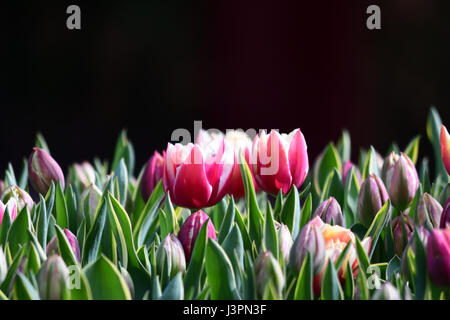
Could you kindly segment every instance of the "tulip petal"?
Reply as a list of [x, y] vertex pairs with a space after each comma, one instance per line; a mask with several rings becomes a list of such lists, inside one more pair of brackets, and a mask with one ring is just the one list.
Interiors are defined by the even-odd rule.
[[442, 160], [443, 158], [444, 165], [449, 175], [450, 175], [450, 136], [445, 126], [443, 124], [441, 127], [440, 141], [441, 145]]
[[290, 144], [289, 149], [289, 164], [290, 170], [292, 177], [292, 182], [298, 189], [304, 181], [308, 172], [309, 166], [306, 142], [302, 133], [300, 129], [296, 129], [293, 137]]

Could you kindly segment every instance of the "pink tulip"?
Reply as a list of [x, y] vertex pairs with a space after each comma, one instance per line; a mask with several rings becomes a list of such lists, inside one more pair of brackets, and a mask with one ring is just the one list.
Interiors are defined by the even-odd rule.
[[445, 126], [443, 124], [441, 127], [440, 141], [441, 145], [442, 160], [443, 158], [444, 165], [449, 175], [450, 175], [450, 136]]
[[141, 181], [141, 193], [145, 201], [147, 201], [151, 195], [158, 182], [162, 179], [163, 173], [164, 159], [159, 152], [155, 151], [148, 161]]
[[190, 143], [184, 146], [178, 143], [173, 145], [169, 142], [165, 155], [163, 181], [164, 188], [170, 195], [172, 202], [179, 206], [194, 209], [212, 206], [219, 202], [227, 192], [233, 166], [233, 154], [226, 153], [225, 142], [224, 138], [217, 138], [210, 141], [202, 140], [198, 143], [194, 144]]
[[7, 207], [9, 209], [9, 213], [12, 221], [17, 217], [17, 203], [15, 199], [16, 198], [10, 198], [6, 204], [4, 204], [1, 200], [0, 203], [0, 226], [1, 224]]
[[298, 189], [304, 181], [308, 172], [309, 166], [307, 150], [307, 146], [303, 135], [299, 128], [288, 134], [280, 134], [273, 129], [268, 135], [264, 130], [260, 135], [256, 137], [253, 145], [252, 158], [253, 169], [256, 181], [263, 191], [276, 195], [280, 189], [285, 195], [294, 184]]
[[428, 237], [427, 250], [427, 263], [428, 269], [432, 282], [439, 286], [450, 287], [450, 229], [443, 230], [433, 229]]

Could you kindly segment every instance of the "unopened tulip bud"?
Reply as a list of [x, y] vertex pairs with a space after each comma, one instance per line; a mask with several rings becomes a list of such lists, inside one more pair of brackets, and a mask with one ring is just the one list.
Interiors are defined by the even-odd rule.
[[409, 216], [404, 214], [401, 214], [393, 220], [391, 224], [393, 234], [394, 242], [394, 250], [397, 255], [401, 257], [403, 252], [409, 241], [412, 235], [414, 228], [414, 222]]
[[297, 237], [291, 249], [289, 263], [290, 267], [295, 273], [299, 273], [308, 252], [309, 252], [313, 261], [313, 266], [314, 274], [317, 274], [321, 271], [325, 261], [325, 241], [318, 226], [315, 225], [315, 219], [321, 219], [317, 217], [312, 220], [303, 227]]
[[[187, 262], [189, 262], [191, 257], [192, 252], [198, 235], [203, 225], [209, 218], [207, 214], [201, 210], [191, 214], [182, 225], [178, 234], [178, 237], [183, 247]], [[213, 223], [209, 220], [207, 228], [207, 238], [210, 238], [217, 241], [216, 231]]]
[[4, 204], [1, 200], [0, 203], [0, 225], [2, 224], [3, 218], [6, 211], [8, 209], [11, 221], [15, 220], [15, 217], [16, 219], [18, 213], [17, 210], [17, 203], [15, 198], [10, 198], [6, 204]]
[[438, 286], [445, 287], [450, 287], [450, 229], [440, 230], [434, 229], [436, 230], [432, 230], [428, 239], [427, 250], [427, 264], [430, 277], [433, 283]]
[[357, 179], [360, 184], [361, 182], [361, 174], [358, 168], [350, 161], [346, 161], [342, 167], [342, 181], [344, 185], [345, 185], [347, 178], [348, 175], [351, 169], [353, 168]]
[[15, 199], [13, 200], [16, 204], [17, 208], [17, 213], [21, 212], [26, 206], [30, 212], [32, 208], [34, 204], [34, 203], [30, 195], [25, 191], [17, 186], [9, 186], [4, 192], [2, 196], [2, 200], [0, 200], [4, 203], [8, 203], [11, 199]]
[[267, 288], [271, 288], [276, 289], [274, 293], [276, 296], [272, 298], [280, 299], [285, 283], [285, 278], [282, 270], [278, 262], [274, 257], [270, 251], [266, 251], [261, 253], [256, 260], [254, 265], [255, 277], [257, 292], [260, 298], [264, 298]]
[[0, 247], [0, 283], [2, 283], [6, 277], [8, 271], [8, 267], [6, 262], [6, 258], [4, 253], [2, 247]]
[[[76, 237], [70, 230], [64, 228], [64, 232], [69, 243], [71, 247], [73, 253], [78, 262], [82, 262], [81, 261], [80, 249], [78, 241]], [[48, 256], [55, 254], [60, 254], [57, 241], [57, 236], [55, 235], [47, 245], [46, 250], [47, 257]]]
[[63, 172], [57, 162], [51, 157], [49, 153], [42, 149], [35, 147], [32, 153], [29, 158], [28, 165], [29, 176], [30, 182], [36, 192], [40, 193], [44, 195], [46, 194], [50, 187], [52, 182], [55, 184], [60, 183], [62, 188], [64, 189], [65, 183]]
[[80, 202], [78, 209], [78, 222], [81, 223], [82, 219], [87, 216], [92, 223], [94, 220], [96, 211], [100, 200], [102, 195], [101, 191], [98, 187], [93, 184], [89, 186], [84, 190], [80, 197]]
[[441, 127], [440, 141], [441, 145], [441, 149], [442, 159], [445, 167], [449, 175], [450, 175], [450, 136], [445, 126], [443, 124]]
[[80, 164], [74, 164], [74, 170], [77, 180], [82, 184], [84, 188], [88, 187], [91, 184], [95, 183], [95, 170], [89, 162], [85, 161]]
[[392, 203], [397, 209], [402, 211], [408, 208], [414, 197], [419, 186], [418, 174], [414, 165], [410, 158], [405, 153], [401, 153], [392, 170], [392, 174], [388, 173], [386, 183], [387, 190]]
[[393, 151], [392, 151], [385, 159], [381, 168], [381, 178], [385, 185], [388, 186], [388, 181], [390, 181], [393, 171], [395, 164], [398, 160], [400, 156]]
[[331, 197], [326, 200], [320, 204], [314, 213], [314, 216], [320, 217], [323, 222], [334, 225], [339, 225], [343, 226], [344, 223], [342, 211], [340, 205], [334, 197]]
[[434, 228], [438, 228], [440, 223], [442, 211], [443, 209], [439, 202], [435, 199], [429, 194], [425, 193], [420, 199], [417, 209], [417, 217], [419, 225], [429, 225], [430, 229]]
[[1, 179], [0, 181], [0, 195], [3, 194], [4, 188], [5, 190], [5, 185], [3, 181]]
[[162, 178], [164, 170], [163, 171], [164, 163], [164, 159], [159, 152], [155, 151], [148, 161], [144, 172], [142, 177], [140, 186], [141, 194], [146, 203], [154, 189], [158, 183]]
[[135, 292], [134, 288], [134, 284], [132, 279], [129, 273], [125, 268], [121, 267], [120, 269], [121, 275], [125, 281], [126, 284], [130, 292], [132, 298], [133, 300]]
[[156, 260], [160, 276], [165, 268], [168, 268], [169, 272], [169, 276], [172, 277], [179, 272], [183, 273], [186, 269], [186, 261], [182, 245], [178, 239], [174, 234], [168, 234], [159, 246], [156, 252]]
[[401, 297], [399, 292], [391, 283], [387, 282], [383, 284], [382, 288], [379, 289], [375, 291], [374, 295], [372, 296], [372, 300], [401, 300]]
[[388, 194], [384, 185], [384, 184], [380, 178], [374, 174], [372, 174], [364, 181], [361, 187], [358, 199], [357, 212], [360, 221], [364, 226], [369, 227], [373, 220], [376, 215], [388, 199]]
[[[401, 270], [403, 275], [410, 281], [412, 281], [412, 279], [410, 267], [408, 260], [408, 252], [410, 247], [411, 249], [413, 254], [415, 255], [416, 249], [416, 244], [415, 237], [411, 236], [401, 258]], [[429, 234], [429, 231], [423, 226], [421, 226], [414, 231], [418, 233], [417, 234], [419, 239], [422, 243], [424, 247], [426, 247]]]
[[443, 229], [450, 227], [450, 199], [449, 197], [447, 201], [445, 204], [441, 215], [440, 224], [440, 228]]
[[279, 251], [281, 255], [283, 258], [284, 263], [288, 263], [290, 251], [293, 244], [293, 240], [290, 232], [287, 226], [286, 225], [281, 223], [276, 225], [277, 233], [278, 237]]
[[68, 287], [69, 270], [64, 262], [60, 256], [56, 255], [52, 255], [44, 262], [41, 268], [38, 273], [38, 281], [40, 298], [46, 300], [61, 300], [66, 298], [65, 293]]

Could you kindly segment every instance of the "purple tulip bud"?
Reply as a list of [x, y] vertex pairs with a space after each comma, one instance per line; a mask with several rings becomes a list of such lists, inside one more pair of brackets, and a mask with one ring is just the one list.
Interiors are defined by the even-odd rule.
[[174, 234], [168, 234], [159, 246], [156, 252], [156, 260], [159, 274], [162, 275], [163, 269], [168, 267], [170, 277], [174, 276], [179, 272], [183, 273], [186, 269], [186, 261], [185, 256], [182, 245], [178, 239]]
[[[191, 257], [192, 252], [197, 237], [203, 224], [210, 218], [206, 213], [200, 210], [191, 214], [182, 225], [178, 234], [178, 237], [183, 247], [187, 262], [189, 262]], [[207, 238], [210, 238], [217, 241], [216, 231], [213, 223], [209, 220], [207, 228]]]
[[369, 227], [373, 220], [376, 215], [388, 199], [388, 194], [384, 185], [384, 184], [380, 178], [374, 174], [371, 174], [363, 183], [361, 187], [358, 199], [357, 209], [357, 213], [360, 221], [364, 226]]
[[89, 162], [85, 161], [80, 164], [74, 164], [74, 170], [76, 177], [76, 178], [85, 188], [94, 183], [95, 183], [95, 170]]
[[450, 199], [449, 197], [447, 201], [445, 204], [441, 215], [440, 224], [440, 228], [443, 229], [450, 227]]
[[30, 182], [36, 192], [40, 193], [44, 195], [46, 194], [50, 187], [52, 182], [56, 183], [59, 182], [64, 190], [65, 182], [63, 173], [58, 163], [44, 150], [36, 147], [32, 150], [34, 150], [30, 156], [28, 162], [28, 167]]
[[372, 297], [372, 300], [401, 300], [401, 297], [399, 292], [391, 283], [387, 282], [383, 284], [382, 288], [376, 290]]
[[[64, 228], [64, 232], [74, 254], [74, 255], [78, 262], [82, 262], [81, 261], [80, 249], [78, 241], [76, 237], [70, 230]], [[57, 241], [57, 236], [55, 235], [50, 241], [47, 245], [46, 250], [47, 257], [53, 254], [57, 254], [58, 255], [60, 254]]]
[[31, 211], [33, 207], [34, 203], [32, 198], [31, 197], [28, 193], [17, 186], [9, 186], [3, 193], [1, 201], [4, 203], [8, 203], [10, 199], [15, 199], [13, 200], [16, 204], [17, 213], [21, 212], [22, 211], [24, 207], [26, 207]]
[[291, 249], [289, 263], [291, 269], [298, 274], [302, 266], [308, 252], [309, 252], [313, 261], [313, 266], [314, 274], [317, 274], [321, 271], [325, 261], [325, 241], [319, 229], [315, 224], [315, 220], [321, 218], [314, 218], [303, 227], [297, 237]]
[[[416, 249], [416, 243], [414, 237], [415, 236], [411, 236], [401, 258], [401, 270], [403, 274], [410, 281], [412, 281], [412, 279], [410, 267], [408, 261], [408, 251], [410, 247], [411, 249], [413, 254], [415, 255]], [[429, 231], [423, 226], [421, 226], [415, 230], [416, 231], [418, 236], [424, 247], [426, 247], [429, 234]]]
[[278, 238], [279, 251], [283, 259], [284, 263], [288, 263], [290, 251], [293, 244], [293, 240], [290, 232], [288, 228], [285, 224], [278, 224], [278, 222], [276, 226]]
[[358, 168], [350, 161], [346, 161], [343, 166], [342, 169], [342, 181], [344, 185], [345, 185], [347, 178], [348, 175], [351, 169], [354, 168], [354, 171], [356, 175], [356, 177], [359, 183], [361, 183], [361, 174]]
[[60, 256], [56, 255], [52, 255], [44, 262], [41, 268], [38, 273], [38, 282], [40, 298], [46, 300], [61, 300], [65, 298], [65, 293], [68, 287], [69, 281], [69, 270], [64, 262]]
[[400, 156], [393, 151], [392, 151], [384, 161], [382, 166], [381, 169], [381, 178], [385, 185], [388, 186], [388, 182], [391, 179], [394, 167]]
[[1, 179], [0, 181], [0, 195], [3, 194], [4, 188], [5, 190], [5, 185], [3, 181]]
[[427, 264], [430, 277], [433, 283], [439, 286], [450, 287], [450, 229], [442, 230], [438, 230], [436, 229], [431, 231], [428, 239], [427, 250]]
[[147, 201], [151, 195], [158, 182], [162, 179], [163, 173], [164, 159], [159, 152], [155, 151], [148, 161], [144, 172], [141, 181], [141, 193], [144, 200]]
[[282, 270], [278, 262], [274, 257], [270, 251], [266, 251], [259, 254], [258, 258], [256, 259], [254, 267], [256, 287], [259, 298], [266, 298], [265, 294], [268, 293], [267, 289], [271, 288], [275, 289], [275, 292], [271, 292], [276, 296], [271, 296], [269, 298], [280, 299], [285, 283], [285, 278]]
[[417, 215], [418, 223], [422, 226], [426, 224], [431, 228], [438, 228], [440, 223], [442, 211], [443, 209], [439, 202], [435, 199], [429, 194], [425, 193], [421, 198], [418, 205], [417, 210]]
[[331, 197], [326, 200], [320, 204], [314, 213], [314, 216], [320, 217], [324, 223], [338, 225], [344, 226], [342, 225], [344, 224], [342, 211], [340, 205], [334, 197]]
[[409, 206], [414, 197], [419, 186], [419, 181], [416, 169], [413, 163], [409, 157], [402, 152], [400, 156], [396, 162], [391, 175], [389, 172], [386, 178], [386, 187], [393, 205], [399, 210], [403, 211]]
[[89, 219], [90, 223], [94, 221], [96, 211], [102, 195], [102, 191], [98, 187], [92, 184], [85, 189], [81, 195], [78, 210], [78, 221], [80, 224], [84, 217], [85, 218]]
[[401, 214], [392, 221], [391, 226], [393, 234], [394, 242], [394, 249], [396, 254], [401, 257], [403, 252], [409, 241], [412, 235], [414, 228], [414, 222], [409, 216], [404, 214]]

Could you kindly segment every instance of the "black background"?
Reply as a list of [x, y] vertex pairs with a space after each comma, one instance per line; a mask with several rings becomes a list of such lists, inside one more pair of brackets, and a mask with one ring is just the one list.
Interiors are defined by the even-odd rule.
[[[98, 157], [111, 159], [119, 130], [126, 128], [136, 150], [138, 169], [154, 151], [165, 149], [174, 128], [185, 128], [193, 131], [193, 120], [202, 120], [205, 128], [279, 129], [285, 133], [300, 126], [307, 140], [311, 161], [329, 141], [337, 140], [343, 127], [349, 129], [353, 142], [353, 157], [356, 162], [357, 148], [373, 146], [383, 154], [394, 139], [402, 148], [417, 134], [423, 135], [421, 155], [432, 154], [424, 130], [430, 104], [437, 107], [444, 122], [450, 124], [449, 104], [450, 48], [450, 0], [337, 1], [255, 1], [251, 0], [147, 1], [42, 1], [3, 1], [0, 5], [0, 173], [10, 161], [17, 169], [22, 158], [30, 154], [37, 130], [43, 133], [55, 158], [65, 170], [71, 163]], [[366, 8], [370, 3], [381, 6], [382, 30], [371, 31], [366, 28]], [[66, 7], [74, 3], [81, 7], [81, 31], [66, 29]]]

